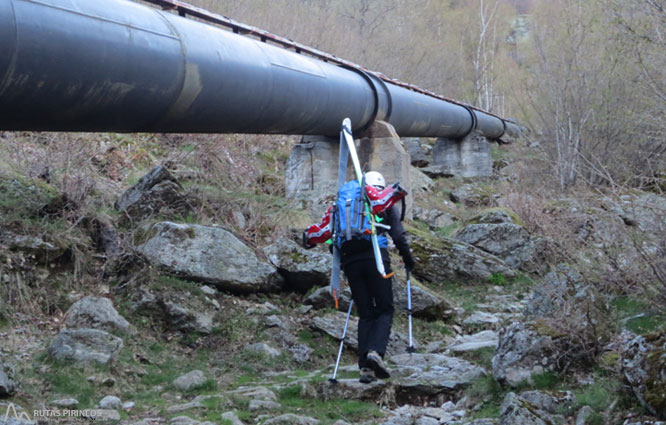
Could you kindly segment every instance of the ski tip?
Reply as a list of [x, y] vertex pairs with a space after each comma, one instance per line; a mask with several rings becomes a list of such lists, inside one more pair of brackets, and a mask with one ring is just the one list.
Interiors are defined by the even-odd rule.
[[351, 121], [349, 118], [345, 118], [342, 123], [343, 130], [350, 134], [352, 133], [351, 129], [352, 129], [351, 125]]

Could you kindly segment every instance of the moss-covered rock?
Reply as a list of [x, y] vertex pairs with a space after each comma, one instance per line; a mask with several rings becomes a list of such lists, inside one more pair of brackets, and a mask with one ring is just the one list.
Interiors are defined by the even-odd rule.
[[621, 359], [622, 376], [636, 398], [654, 415], [662, 419], [666, 419], [666, 331], [642, 336], [637, 336], [626, 345]]
[[515, 276], [515, 271], [499, 258], [471, 245], [448, 238], [440, 237], [427, 230], [423, 230], [413, 226], [408, 226], [408, 231], [411, 236], [411, 245], [417, 264], [414, 273], [418, 278], [430, 282], [441, 282], [449, 280], [465, 280], [469, 279], [487, 281], [495, 274], [501, 274], [508, 277]]

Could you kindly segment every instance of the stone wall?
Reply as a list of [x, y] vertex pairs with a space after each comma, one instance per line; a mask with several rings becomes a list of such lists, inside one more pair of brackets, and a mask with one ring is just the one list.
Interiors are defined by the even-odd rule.
[[493, 175], [490, 145], [486, 138], [477, 132], [473, 132], [462, 140], [456, 140], [443, 138], [439, 138], [432, 150], [432, 160], [429, 167], [425, 170], [428, 174], [437, 176], [476, 177], [485, 177]]

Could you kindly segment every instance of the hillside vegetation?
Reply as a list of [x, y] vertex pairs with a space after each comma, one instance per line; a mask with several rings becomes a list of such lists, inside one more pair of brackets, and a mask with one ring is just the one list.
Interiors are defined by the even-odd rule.
[[[307, 252], [297, 246], [302, 231], [311, 221], [308, 203], [286, 198], [285, 165], [297, 137], [236, 135], [0, 133], [0, 424], [9, 401], [31, 414], [38, 409], [98, 409], [108, 420], [125, 424], [272, 423], [373, 424], [657, 424], [666, 419], [666, 228], [665, 167], [664, 3], [650, 0], [609, 1], [321, 1], [288, 0], [241, 2], [199, 0], [196, 4], [338, 55], [392, 76], [519, 120], [531, 131], [509, 146], [492, 146], [494, 176], [485, 179], [435, 178], [414, 189], [414, 219], [406, 223], [417, 265], [413, 275], [417, 355], [406, 355], [405, 275], [394, 257], [396, 313], [389, 364], [395, 374], [387, 383], [359, 386], [353, 339], [346, 341], [338, 385], [329, 384], [349, 296], [343, 293], [339, 312], [326, 294], [330, 257], [325, 246]], [[435, 141], [423, 139], [416, 144], [427, 155]], [[188, 263], [188, 252], [195, 252], [199, 260]]]

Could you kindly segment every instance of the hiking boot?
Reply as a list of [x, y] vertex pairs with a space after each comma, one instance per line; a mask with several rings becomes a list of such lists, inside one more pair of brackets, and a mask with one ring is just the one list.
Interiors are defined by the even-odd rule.
[[373, 382], [377, 380], [375, 373], [372, 369], [366, 368], [362, 368], [360, 372], [360, 375], [359, 382], [365, 384]]
[[375, 351], [370, 351], [367, 355], [367, 365], [374, 371], [376, 376], [381, 379], [386, 379], [390, 377], [390, 373], [388, 369], [385, 365], [381, 356]]

